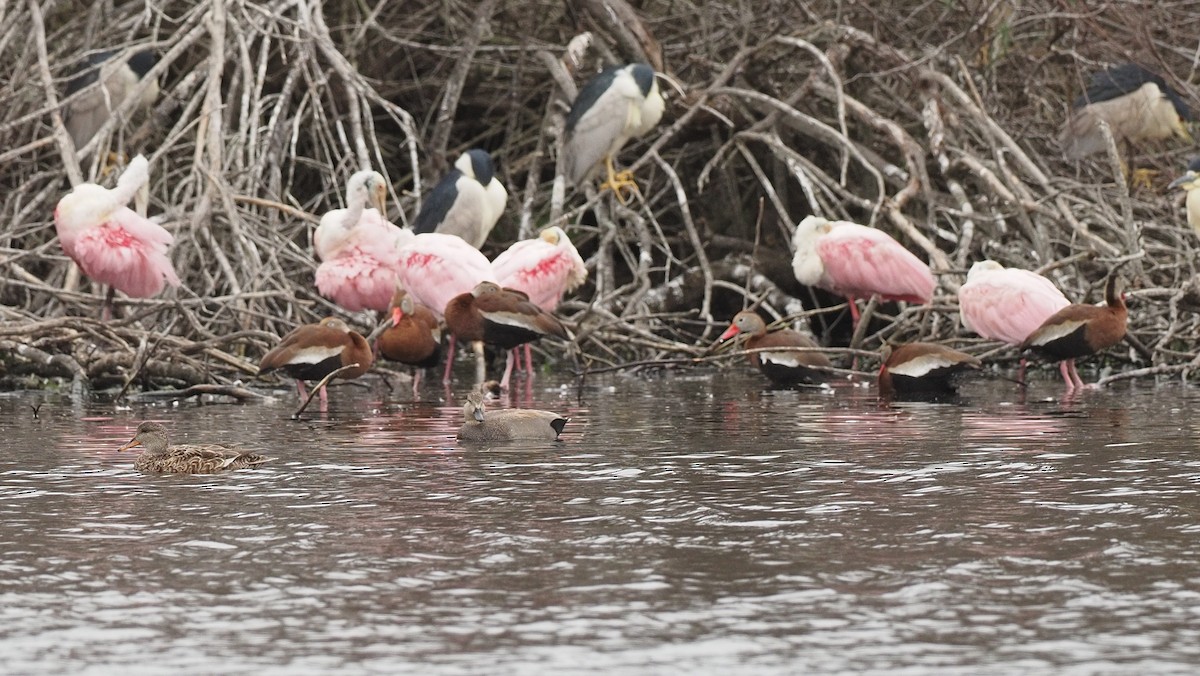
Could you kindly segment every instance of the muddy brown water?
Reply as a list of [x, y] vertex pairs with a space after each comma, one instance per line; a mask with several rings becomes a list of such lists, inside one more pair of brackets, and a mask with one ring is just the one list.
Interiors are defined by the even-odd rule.
[[[572, 415], [562, 442], [465, 448], [451, 438], [461, 419], [460, 400], [411, 402], [405, 393], [339, 386], [327, 415], [291, 422], [294, 392], [264, 404], [112, 405], [39, 392], [0, 395], [0, 670], [9, 673], [426, 673], [457, 674], [838, 673], [989, 674], [1196, 673], [1200, 657], [1200, 390], [1174, 382], [1127, 384], [1064, 401], [1061, 384], [1046, 377], [1023, 396], [1008, 383], [969, 382], [959, 403], [880, 406], [869, 389], [842, 385], [826, 391], [770, 390], [754, 372], [590, 379], [578, 392], [567, 383], [539, 380], [521, 403]], [[265, 469], [212, 476], [145, 476], [132, 471], [133, 456], [115, 451], [142, 419], [166, 420], [176, 442], [232, 441], [279, 458]]]

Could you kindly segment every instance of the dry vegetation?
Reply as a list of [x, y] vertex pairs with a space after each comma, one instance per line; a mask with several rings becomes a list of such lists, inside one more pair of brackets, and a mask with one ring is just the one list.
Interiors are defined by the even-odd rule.
[[[879, 226], [931, 261], [941, 286], [931, 307], [882, 307], [854, 346], [874, 350], [885, 340], [935, 339], [980, 353], [990, 348], [958, 327], [954, 294], [971, 262], [984, 258], [1046, 272], [1072, 300], [1096, 302], [1108, 267], [1128, 259], [1132, 330], [1153, 352], [1153, 361], [1119, 367], [1127, 373], [1184, 373], [1198, 366], [1197, 238], [1185, 224], [1179, 198], [1164, 191], [1193, 149], [1168, 144], [1137, 149], [1133, 162], [1163, 171], [1155, 190], [1129, 190], [1112, 157], [1067, 164], [1058, 153], [1057, 132], [1090, 71], [1132, 59], [1163, 73], [1193, 106], [1200, 1], [1141, 3], [1052, 0], [952, 0], [923, 3], [849, 3], [832, 0], [699, 3], [670, 0], [464, 1], [170, 0], [0, 2], [0, 55], [3, 59], [0, 190], [0, 344], [8, 372], [71, 377], [98, 385], [219, 383], [246, 377], [277, 334], [338, 310], [315, 293], [309, 236], [318, 213], [340, 206], [343, 181], [360, 166], [381, 170], [394, 185], [392, 220], [403, 224], [417, 212], [420, 196], [461, 150], [479, 145], [494, 154], [511, 199], [485, 253], [552, 223], [564, 223], [589, 264], [591, 278], [559, 312], [579, 329], [575, 356], [591, 367], [700, 355], [736, 310], [760, 299], [769, 313], [805, 317], [825, 345], [851, 345], [844, 311], [818, 312], [839, 300], [799, 287], [790, 273], [788, 242], [792, 225], [811, 211]], [[151, 300], [124, 300], [122, 320], [95, 322], [100, 296], [63, 255], [55, 237], [51, 211], [70, 184], [96, 174], [95, 166], [78, 167], [67, 150], [58, 113], [64, 79], [85, 50], [153, 44], [164, 93], [152, 114], [115, 129], [112, 146], [152, 157], [152, 208], [177, 237], [172, 255], [185, 287]], [[640, 176], [643, 197], [627, 205], [554, 182], [558, 135], [570, 90], [604, 63], [649, 60], [679, 83], [660, 129], [622, 154]], [[576, 65], [566, 45], [586, 31], [594, 38]], [[1133, 355], [1114, 349], [1111, 359], [1130, 363]], [[630, 9], [636, 22], [611, 22]]]

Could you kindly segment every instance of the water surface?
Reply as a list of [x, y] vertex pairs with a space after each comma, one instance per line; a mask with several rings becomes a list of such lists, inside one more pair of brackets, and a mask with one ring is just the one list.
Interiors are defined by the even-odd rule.
[[[582, 673], [895, 673], [932, 674], [1193, 673], [1200, 663], [1200, 500], [1200, 392], [1177, 383], [1124, 385], [1064, 401], [1057, 381], [1039, 382], [1024, 396], [1007, 383], [970, 382], [958, 403], [881, 405], [866, 388], [841, 385], [826, 391], [770, 390], [753, 371], [594, 378], [577, 390], [568, 382], [541, 380], [518, 402], [572, 416], [561, 443], [461, 447], [455, 440], [461, 400], [440, 401], [436, 386], [421, 404], [378, 386], [334, 388], [330, 411], [293, 422], [294, 393], [263, 404], [155, 405], [82, 402], [43, 392], [0, 396], [0, 552], [0, 669], [12, 673]], [[177, 442], [233, 441], [279, 459], [263, 469], [210, 476], [146, 476], [132, 471], [133, 455], [116, 451], [144, 418], [165, 421]]]

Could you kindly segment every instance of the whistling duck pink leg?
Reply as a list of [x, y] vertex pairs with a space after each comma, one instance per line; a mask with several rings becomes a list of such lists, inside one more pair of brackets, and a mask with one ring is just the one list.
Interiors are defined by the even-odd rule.
[[483, 341], [476, 341], [471, 345], [476, 355], [476, 383], [481, 385], [486, 379], [486, 369], [487, 365], [485, 349], [485, 345]]
[[413, 395], [414, 399], [418, 398], [419, 388], [420, 383], [424, 369], [419, 368], [414, 370], [413, 375]]
[[528, 380], [532, 381], [534, 377], [534, 370], [532, 365], [531, 348], [531, 344], [527, 343], [524, 347], [525, 352], [526, 370]]
[[449, 384], [451, 381], [451, 372], [455, 351], [456, 341], [455, 337], [452, 333], [449, 340], [449, 346], [446, 358], [446, 364], [442, 384]]
[[296, 384], [298, 392], [299, 397], [302, 403], [306, 399], [307, 395], [307, 391], [305, 386], [302, 380], [297, 379]]
[[513, 355], [516, 350], [511, 350], [508, 354], [506, 360], [506, 367], [500, 383], [500, 389], [506, 392], [509, 388], [509, 382], [515, 359]]
[[1085, 384], [1078, 373], [1074, 358], [1069, 361], [1069, 370], [1074, 384], [1077, 389], [1085, 389]]
[[328, 402], [327, 387], [321, 387], [319, 392], [320, 408], [322, 412], [326, 411], [328, 407]]
[[1075, 384], [1072, 377], [1071, 372], [1073, 365], [1073, 360], [1063, 360], [1060, 364], [1060, 372], [1066, 385], [1068, 391], [1075, 389]]

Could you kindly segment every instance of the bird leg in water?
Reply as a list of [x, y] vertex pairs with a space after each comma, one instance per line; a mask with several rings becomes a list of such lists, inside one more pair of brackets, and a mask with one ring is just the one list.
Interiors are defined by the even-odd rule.
[[632, 172], [627, 170], [619, 172], [615, 172], [612, 155], [605, 155], [605, 161], [607, 176], [607, 180], [600, 185], [601, 190], [608, 188], [613, 192], [621, 204], [626, 204], [626, 200], [622, 191], [629, 188], [634, 194], [640, 194], [640, 190], [636, 182], [634, 181]]
[[476, 384], [482, 384], [486, 379], [486, 361], [485, 346], [483, 341], [474, 341], [472, 347], [476, 356]]
[[1083, 389], [1085, 386], [1077, 371], [1074, 359], [1068, 359], [1060, 362], [1060, 372], [1063, 377], [1067, 387], [1067, 391], [1071, 392], [1077, 389]]

